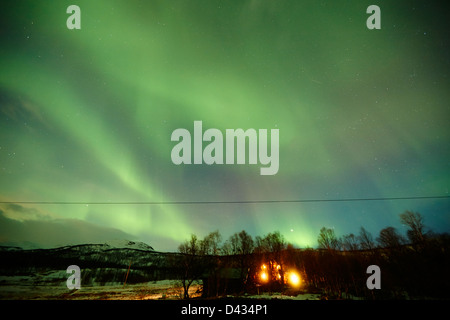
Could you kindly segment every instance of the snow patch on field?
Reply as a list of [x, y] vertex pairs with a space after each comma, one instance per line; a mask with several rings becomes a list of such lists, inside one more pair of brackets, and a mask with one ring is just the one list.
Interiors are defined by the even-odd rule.
[[271, 294], [266, 294], [256, 295], [246, 296], [246, 298], [261, 299], [271, 299], [290, 300], [320, 300], [321, 296], [320, 294], [306, 293], [300, 293], [296, 295], [284, 295], [281, 293], [275, 293]]

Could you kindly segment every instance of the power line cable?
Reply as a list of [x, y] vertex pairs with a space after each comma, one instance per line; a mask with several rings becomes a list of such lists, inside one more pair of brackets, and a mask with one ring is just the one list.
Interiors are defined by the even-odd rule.
[[353, 202], [376, 201], [392, 201], [405, 200], [450, 199], [450, 195], [445, 196], [425, 196], [403, 197], [390, 197], [368, 198], [355, 198], [333, 199], [305, 199], [283, 200], [252, 200], [218, 201], [153, 201], [131, 202], [102, 202], [62, 201], [0, 201], [0, 204], [24, 204], [47, 205], [208, 205], [231, 204], [259, 204], [282, 203], [311, 203], [334, 202]]

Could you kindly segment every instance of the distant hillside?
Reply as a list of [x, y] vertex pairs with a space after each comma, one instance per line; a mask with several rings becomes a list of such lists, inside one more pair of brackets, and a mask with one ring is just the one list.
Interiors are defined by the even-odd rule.
[[[0, 267], [0, 276], [29, 276], [58, 271], [61, 279], [55, 279], [51, 281], [66, 281], [68, 276], [65, 271], [69, 265], [78, 265], [81, 270], [83, 284], [123, 283], [128, 272], [127, 283], [134, 283], [173, 278], [173, 259], [177, 254], [157, 252], [151, 246], [144, 243], [125, 240], [115, 240], [100, 244], [86, 244], [72, 245], [49, 249], [24, 249], [8, 246], [0, 246], [0, 259], [2, 263]], [[37, 284], [35, 278], [33, 284]]]

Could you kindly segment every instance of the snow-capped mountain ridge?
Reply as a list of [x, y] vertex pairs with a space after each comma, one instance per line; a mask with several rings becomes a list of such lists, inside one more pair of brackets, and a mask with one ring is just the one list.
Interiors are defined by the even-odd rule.
[[102, 243], [71, 244], [63, 245], [50, 248], [42, 248], [36, 245], [31, 246], [20, 243], [8, 243], [0, 244], [0, 250], [26, 250], [30, 251], [37, 250], [65, 250], [69, 249], [74, 250], [81, 249], [81, 248], [101, 251], [106, 250], [121, 249], [125, 249], [147, 251], [155, 251], [153, 247], [143, 242], [133, 241], [122, 239], [115, 239]]
[[147, 244], [142, 242], [138, 242], [127, 240], [119, 240], [115, 239], [115, 240], [108, 241], [104, 244], [113, 248], [132, 249], [142, 250], [149, 251], [154, 251], [153, 247], [152, 247]]

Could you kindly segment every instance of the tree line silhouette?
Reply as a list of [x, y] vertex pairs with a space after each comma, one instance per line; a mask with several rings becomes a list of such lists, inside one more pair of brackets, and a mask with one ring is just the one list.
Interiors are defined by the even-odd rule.
[[[202, 239], [193, 234], [178, 247], [179, 254], [175, 260], [178, 277], [182, 284], [185, 298], [189, 298], [189, 287], [195, 280], [203, 279], [203, 296], [220, 296], [232, 294], [252, 294], [263, 291], [297, 294], [301, 291], [320, 294], [325, 299], [361, 298], [366, 299], [392, 299], [449, 298], [450, 280], [448, 274], [450, 267], [450, 237], [447, 233], [436, 234], [426, 228], [421, 214], [409, 210], [399, 215], [400, 222], [407, 227], [406, 236], [401, 235], [395, 227], [387, 227], [381, 230], [375, 239], [363, 226], [357, 235], [351, 233], [338, 237], [333, 228], [321, 227], [317, 240], [317, 248], [297, 248], [287, 242], [282, 234], [278, 231], [254, 238], [244, 230], [235, 233], [223, 242], [219, 231], [211, 232]], [[381, 272], [381, 289], [369, 290], [366, 285], [366, 280], [370, 275], [366, 273], [368, 265], [379, 265]], [[301, 287], [293, 288], [286, 280], [286, 274], [294, 271], [300, 275]], [[264, 268], [264, 281], [260, 278]]]

